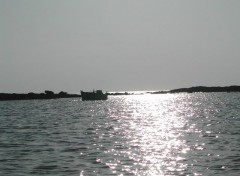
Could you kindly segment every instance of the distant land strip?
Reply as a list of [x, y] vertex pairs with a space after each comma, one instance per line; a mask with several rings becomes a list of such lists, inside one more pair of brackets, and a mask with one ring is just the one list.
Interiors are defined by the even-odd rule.
[[[46, 90], [45, 93], [35, 93], [31, 92], [26, 94], [8, 93], [0, 93], [0, 101], [11, 100], [25, 100], [44, 99], [51, 99], [64, 98], [68, 98], [81, 97], [81, 95], [77, 94], [69, 94], [66, 92], [64, 92], [62, 91], [57, 94], [54, 93], [54, 92]], [[240, 86], [234, 85], [232, 86], [227, 86], [223, 87], [217, 86], [219, 87], [213, 87], [199, 86], [187, 88], [182, 88], [164, 91], [147, 92], [145, 93], [155, 94], [177, 93], [186, 93], [209, 92], [207, 93], [216, 92], [240, 92]], [[121, 92], [117, 92], [115, 93], [106, 93], [109, 95], [134, 95], [134, 93], [130, 93], [126, 92], [122, 93]], [[144, 93], [140, 93], [143, 94], [145, 94]]]
[[[208, 93], [215, 92], [240, 92], [240, 86], [234, 85], [232, 86], [227, 86], [223, 87], [217, 86], [219, 87], [213, 87], [199, 86], [187, 88], [182, 88], [170, 90], [161, 91], [147, 92], [146, 93], [153, 94], [159, 94], [176, 93], [189, 93], [206, 92], [210, 92]], [[122, 92], [118, 92], [114, 93], [108, 93], [108, 95], [134, 95], [134, 93]], [[144, 93], [140, 93], [140, 94], [144, 94]]]
[[13, 100], [27, 100], [44, 99], [49, 99], [66, 98], [81, 97], [80, 95], [76, 94], [69, 94], [66, 92], [64, 92], [62, 91], [57, 94], [54, 93], [54, 92], [46, 90], [45, 93], [35, 93], [31, 92], [26, 94], [8, 93], [0, 93], [0, 101]]
[[231, 86], [219, 87], [221, 86], [215, 87], [198, 86], [194, 87], [186, 88], [183, 88], [175, 89], [167, 91], [160, 91], [152, 92], [152, 94], [156, 94], [173, 93], [189, 93], [206, 92], [210, 92], [208, 93], [215, 92], [240, 92], [240, 86], [234, 85], [235, 86]]

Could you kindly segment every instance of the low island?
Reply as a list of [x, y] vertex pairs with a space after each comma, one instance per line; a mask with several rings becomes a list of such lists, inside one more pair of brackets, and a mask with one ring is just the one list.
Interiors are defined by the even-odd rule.
[[156, 94], [173, 93], [192, 93], [203, 92], [207, 93], [216, 92], [240, 92], [240, 86], [234, 85], [235, 86], [231, 86], [219, 87], [221, 86], [215, 87], [198, 86], [194, 87], [186, 88], [183, 88], [175, 89], [167, 91], [162, 91], [152, 92], [152, 94]]
[[35, 93], [31, 92], [26, 94], [12, 93], [0, 93], [0, 101], [13, 100], [26, 100], [43, 99], [51, 99], [64, 98], [81, 97], [80, 95], [76, 94], [69, 94], [66, 92], [64, 92], [62, 91], [56, 94], [52, 91], [49, 91], [47, 90], [43, 93]]
[[[77, 94], [69, 94], [66, 92], [64, 92], [62, 91], [56, 94], [54, 92], [46, 90], [44, 93], [35, 93], [31, 92], [26, 94], [12, 93], [0, 93], [0, 101], [11, 100], [25, 100], [44, 99], [51, 99], [64, 98], [68, 98], [81, 97], [81, 95]], [[219, 87], [221, 86], [215, 87], [199, 86], [187, 88], [183, 88], [175, 89], [165, 91], [145, 92], [148, 93], [153, 94], [180, 93], [194, 93], [201, 92], [205, 93], [218, 92], [240, 92], [240, 86], [234, 85], [235, 86], [231, 86]], [[117, 92], [113, 93], [105, 93], [110, 96], [119, 95], [134, 95], [133, 93], [123, 92]]]

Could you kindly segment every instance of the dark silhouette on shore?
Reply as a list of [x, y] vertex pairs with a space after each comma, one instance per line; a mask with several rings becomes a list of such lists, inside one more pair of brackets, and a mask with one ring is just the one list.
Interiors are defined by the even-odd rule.
[[205, 92], [210, 92], [208, 93], [213, 92], [240, 92], [240, 86], [238, 86], [234, 85], [234, 86], [217, 87], [212, 87], [200, 86], [187, 88], [183, 88], [175, 89], [167, 91], [160, 91], [154, 92], [151, 94], [156, 94], [173, 93], [188, 93]]
[[43, 99], [51, 99], [64, 98], [81, 97], [80, 95], [76, 94], [69, 94], [66, 92], [64, 92], [62, 91], [57, 94], [56, 94], [52, 91], [46, 90], [45, 93], [35, 93], [31, 92], [27, 94], [7, 93], [0, 93], [0, 101], [9, 100], [26, 100]]
[[109, 95], [117, 95], [115, 96], [122, 95], [133, 95], [133, 93], [123, 92], [116, 92], [114, 93], [106, 93]]
[[[176, 93], [188, 93], [205, 92], [210, 92], [208, 93], [215, 92], [240, 92], [240, 86], [234, 85], [235, 86], [231, 86], [219, 87], [221, 86], [215, 87], [199, 86], [187, 88], [183, 88], [168, 90], [161, 91], [149, 92], [145, 92], [145, 93], [150, 94], [159, 94]], [[109, 95], [117, 95], [115, 96], [122, 95], [136, 95], [135, 93], [121, 92], [116, 92], [114, 93], [106, 93]], [[140, 93], [143, 94], [145, 94], [144, 93]]]
[[[31, 92], [27, 94], [7, 93], [0, 93], [0, 101], [11, 100], [25, 100], [44, 99], [49, 99], [66, 98], [81, 97], [81, 95], [77, 94], [69, 94], [66, 92], [64, 92], [62, 91], [57, 94], [54, 93], [54, 92], [47, 90], [43, 93], [35, 93]], [[199, 86], [187, 88], [182, 88], [165, 91], [147, 92], [145, 93], [156, 94], [177, 93], [189, 93], [206, 92], [210, 92], [208, 93], [215, 92], [240, 92], [240, 86], [235, 85], [233, 86], [217, 87], [213, 87]], [[106, 95], [111, 95], [109, 96], [118, 95], [135, 95], [132, 93], [125, 92], [121, 93], [118, 92], [114, 93], [106, 93]]]

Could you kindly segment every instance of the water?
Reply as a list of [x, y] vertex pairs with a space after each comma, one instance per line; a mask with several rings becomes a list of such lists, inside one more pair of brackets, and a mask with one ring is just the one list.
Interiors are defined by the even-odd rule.
[[227, 175], [234, 176], [240, 175], [240, 93], [196, 93], [194, 94], [137, 95], [125, 96], [110, 96], [108, 101], [83, 102], [79, 99], [38, 100], [28, 101], [10, 101], [0, 102], [0, 176], [24, 176], [37, 175], [57, 176], [120, 175]]

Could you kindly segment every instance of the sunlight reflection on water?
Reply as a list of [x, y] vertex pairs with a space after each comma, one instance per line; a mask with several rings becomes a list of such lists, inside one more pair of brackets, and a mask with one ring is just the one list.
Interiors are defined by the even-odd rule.
[[94, 101], [84, 102], [78, 99], [64, 99], [40, 101], [13, 101], [0, 103], [0, 116], [1, 120], [0, 127], [0, 163], [0, 174], [5, 176], [20, 175], [28, 176], [33, 175], [59, 176], [72, 175], [90, 176], [95, 175], [210, 175], [225, 175], [238, 176], [240, 172], [240, 142], [239, 138], [240, 118], [240, 93], [195, 93], [189, 94], [139, 95], [117, 96], [110, 96], [107, 101]]
[[[167, 94], [160, 96], [144, 95], [123, 97], [121, 101], [124, 105], [122, 106], [121, 115], [118, 120], [120, 121], [122, 132], [126, 142], [127, 149], [122, 151], [112, 151], [115, 153], [126, 156], [135, 164], [133, 165], [127, 165], [124, 167], [127, 172], [139, 175], [159, 175], [164, 174], [163, 170], [171, 170], [169, 171], [180, 173], [186, 169], [186, 164], [179, 162], [185, 159], [184, 155], [189, 149], [186, 144], [183, 134], [184, 129], [187, 122], [187, 119], [179, 114], [182, 110], [191, 112], [191, 108], [181, 105], [181, 96]], [[113, 165], [112, 169], [114, 169], [117, 164], [125, 164], [120, 162], [113, 162], [108, 165]], [[114, 111], [111, 115], [116, 118]]]

